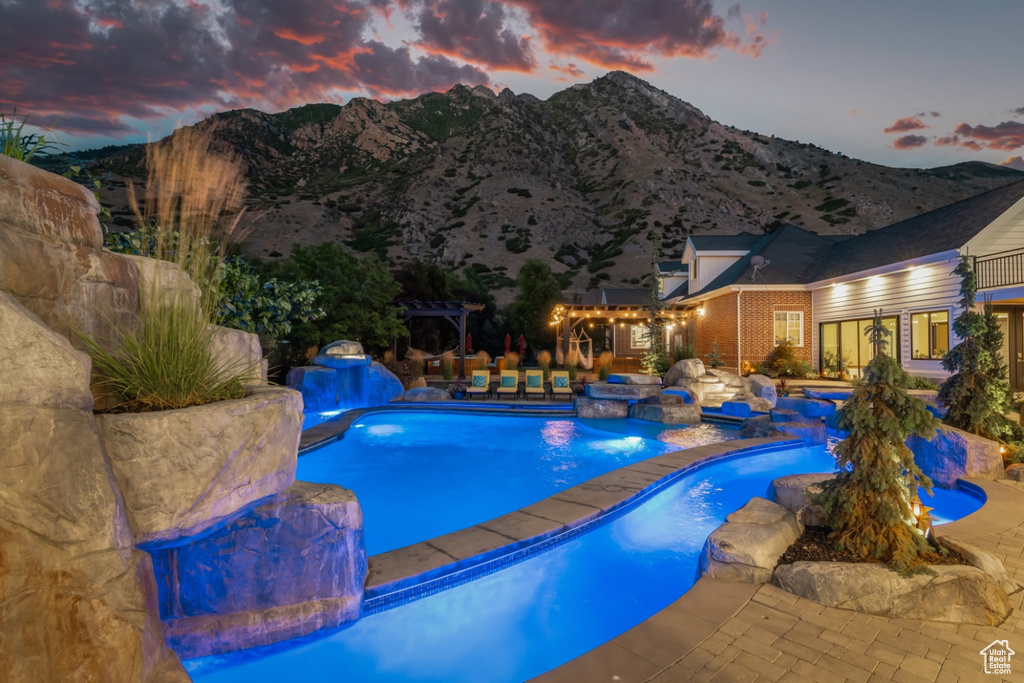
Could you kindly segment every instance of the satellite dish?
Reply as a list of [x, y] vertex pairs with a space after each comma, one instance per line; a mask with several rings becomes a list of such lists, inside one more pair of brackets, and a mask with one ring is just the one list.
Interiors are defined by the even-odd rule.
[[761, 267], [765, 265], [765, 258], [759, 255], [756, 255], [750, 258], [750, 264], [756, 269]]

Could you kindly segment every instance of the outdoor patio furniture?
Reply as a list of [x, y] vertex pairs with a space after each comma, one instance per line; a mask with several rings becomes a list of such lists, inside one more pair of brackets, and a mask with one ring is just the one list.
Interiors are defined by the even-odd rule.
[[571, 401], [573, 397], [573, 392], [570, 384], [568, 371], [551, 371], [552, 393], [552, 397], [561, 396], [565, 396]]
[[539, 396], [543, 399], [546, 395], [544, 384], [543, 372], [540, 370], [525, 370], [525, 380], [524, 396], [528, 399], [532, 396]]
[[474, 370], [472, 374], [472, 378], [466, 392], [470, 396], [489, 396], [491, 392], [490, 379], [490, 372], [487, 370]]
[[519, 374], [517, 370], [502, 370], [500, 377], [500, 382], [497, 391], [498, 398], [511, 395], [513, 399], [517, 397], [519, 392]]

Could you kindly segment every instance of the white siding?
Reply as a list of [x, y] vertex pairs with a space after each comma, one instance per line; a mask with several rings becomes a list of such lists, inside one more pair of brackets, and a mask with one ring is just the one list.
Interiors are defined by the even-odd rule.
[[693, 291], [699, 291], [703, 289], [732, 265], [739, 260], [740, 256], [698, 255], [697, 275], [694, 281]]
[[1024, 200], [1023, 198], [966, 244], [968, 254], [979, 256], [1017, 249], [1024, 248]]
[[[820, 323], [872, 317], [874, 309], [882, 308], [883, 314], [900, 316], [900, 355], [903, 367], [914, 376], [945, 377], [947, 373], [943, 370], [939, 361], [916, 361], [911, 359], [910, 316], [914, 312], [949, 310], [951, 322], [957, 314], [956, 303], [959, 299], [959, 278], [951, 273], [957, 262], [952, 259], [895, 273], [875, 276], [834, 286], [830, 285], [812, 292], [813, 327], [812, 334], [812, 350], [815, 367], [819, 364]], [[951, 332], [950, 345], [958, 341]]]

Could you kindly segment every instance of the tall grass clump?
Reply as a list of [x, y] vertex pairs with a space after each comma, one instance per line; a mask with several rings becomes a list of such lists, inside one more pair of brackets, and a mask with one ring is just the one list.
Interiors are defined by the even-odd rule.
[[0, 108], [0, 155], [7, 156], [23, 162], [28, 162], [37, 154], [44, 155], [59, 152], [59, 144], [47, 139], [46, 134], [25, 133], [24, 129], [28, 119], [26, 115], [19, 123], [17, 119], [17, 110], [15, 109], [10, 118]]
[[517, 370], [519, 366], [520, 360], [520, 356], [517, 352], [511, 351], [504, 356], [505, 360], [505, 370]]
[[613, 355], [611, 351], [606, 350], [601, 353], [598, 360], [599, 365], [598, 376], [600, 381], [606, 381], [612, 370]]
[[216, 329], [212, 324], [216, 313], [224, 249], [241, 216], [245, 185], [237, 161], [211, 153], [209, 136], [183, 129], [169, 140], [146, 147], [147, 183], [141, 205], [132, 186], [129, 190], [129, 201], [141, 228], [150, 236], [149, 255], [190, 276], [198, 292], [184, 287], [166, 287], [155, 269], [140, 288], [139, 319], [134, 328], [122, 329], [111, 345], [83, 336], [103, 388], [115, 402], [114, 410], [140, 412], [188, 407], [244, 396], [243, 383], [252, 370], [248, 365], [223, 359], [214, 349]]
[[537, 353], [537, 359], [538, 367], [542, 372], [544, 381], [548, 381], [550, 372], [552, 358], [550, 352], [543, 350]]
[[578, 371], [579, 355], [577, 351], [571, 350], [566, 354], [564, 366], [566, 371], [567, 371], [570, 382], [576, 381]]
[[446, 351], [440, 355], [440, 363], [443, 380], [451, 380], [454, 376], [454, 353], [450, 351]]

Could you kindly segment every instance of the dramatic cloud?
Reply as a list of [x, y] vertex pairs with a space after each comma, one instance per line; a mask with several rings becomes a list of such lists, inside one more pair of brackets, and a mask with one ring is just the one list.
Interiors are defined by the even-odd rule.
[[999, 164], [1002, 166], [1019, 170], [1024, 171], [1024, 159], [1020, 156], [1011, 156]]
[[902, 150], [912, 149], [920, 147], [926, 144], [928, 139], [924, 136], [916, 135], [906, 135], [898, 138], [893, 141], [893, 147]]
[[1019, 116], [1024, 116], [1024, 107], [1020, 107], [1013, 110], [1013, 114]]
[[505, 7], [499, 3], [480, 0], [425, 0], [413, 14], [422, 35], [418, 45], [435, 52], [477, 63], [496, 69], [530, 72], [537, 66], [529, 38], [516, 35], [506, 24], [507, 15]]
[[[979, 148], [984, 147], [989, 149], [1011, 151], [1024, 147], [1024, 123], [1008, 121], [991, 127], [982, 125], [972, 126], [966, 123], [962, 123], [955, 129], [955, 133], [962, 138], [966, 138], [977, 144]], [[962, 146], [967, 146], [967, 143], [962, 143]]]
[[566, 81], [571, 80], [578, 80], [585, 77], [586, 73], [574, 63], [571, 62], [564, 65], [560, 65], [555, 63], [550, 63], [548, 69], [563, 74], [558, 80]]
[[957, 146], [960, 142], [960, 138], [955, 135], [950, 136], [946, 136], [937, 138], [934, 143], [937, 146]]
[[[316, 0], [176, 0], [164, 2], [109, 0], [65, 0], [57, 3], [34, 0], [0, 0], [0, 74], [5, 84], [4, 98], [38, 120], [51, 116], [60, 130], [72, 133], [120, 136], [135, 132], [126, 119], [154, 120], [190, 110], [252, 107], [279, 109], [311, 101], [339, 101], [338, 91], [362, 91], [378, 96], [405, 95], [450, 87], [456, 83], [490, 83], [485, 72], [434, 53], [416, 57], [405, 47], [396, 49], [364, 38], [373, 15], [385, 5], [379, 0], [337, 0], [327, 3]], [[28, 27], [46, 27], [43, 34]]]
[[[774, 39], [761, 31], [769, 18], [762, 11], [756, 18], [743, 15], [739, 5], [732, 5], [726, 18], [715, 14], [711, 0], [687, 0], [683, 2], [668, 2], [664, 0], [637, 0], [630, 2], [619, 0], [506, 0], [506, 4], [522, 10], [549, 54], [580, 59], [603, 68], [653, 71], [650, 59], [674, 57], [707, 58], [716, 49], [727, 48], [756, 59]], [[745, 21], [744, 36], [726, 27], [727, 21]]]
[[894, 124], [884, 129], [884, 133], [890, 133], [907, 132], [917, 130], [926, 129], [930, 127], [919, 118], [915, 117], [899, 118]]

